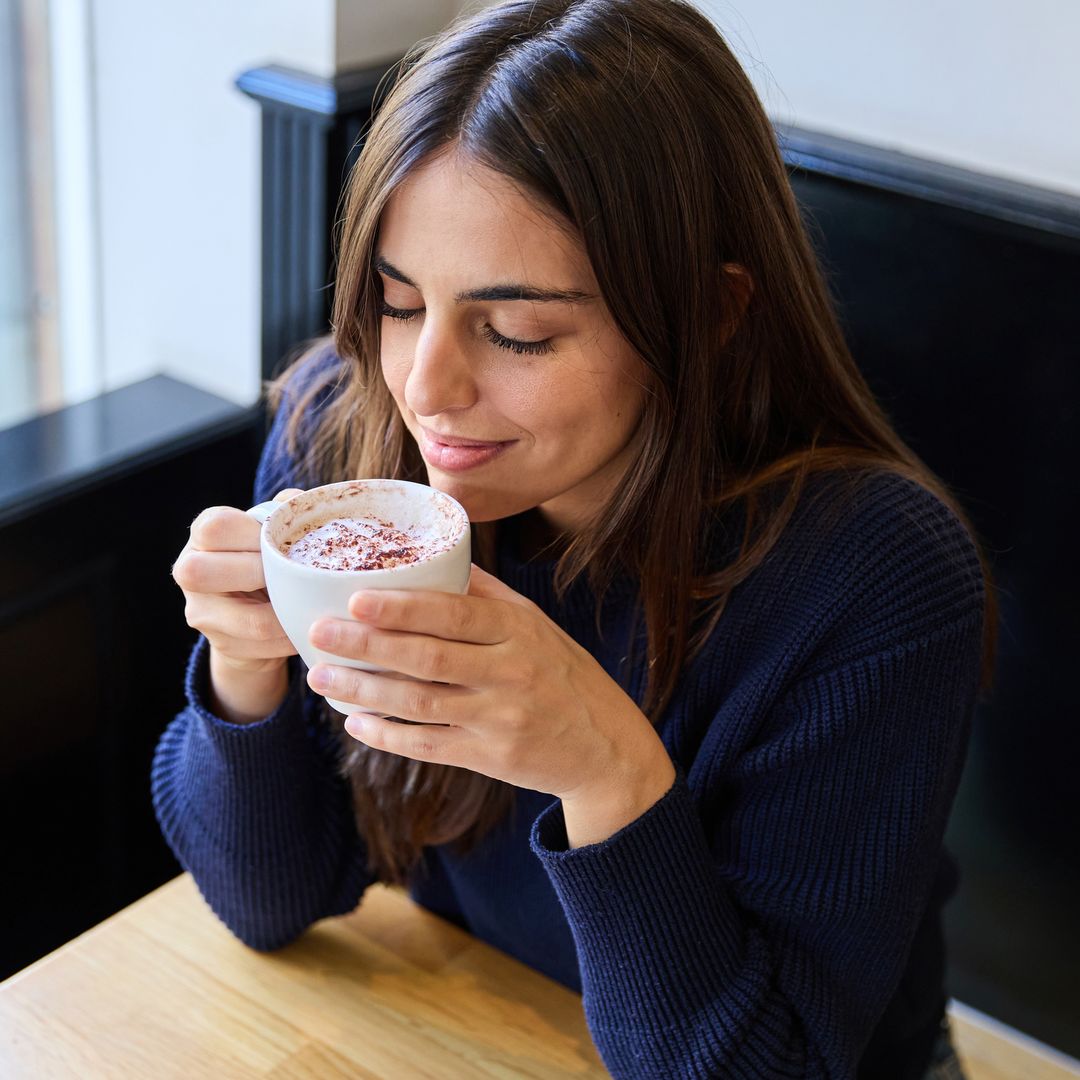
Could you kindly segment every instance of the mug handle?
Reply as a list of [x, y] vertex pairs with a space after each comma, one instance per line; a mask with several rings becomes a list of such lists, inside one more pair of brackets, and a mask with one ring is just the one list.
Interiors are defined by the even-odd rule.
[[282, 505], [282, 502], [276, 501], [267, 501], [255, 505], [247, 509], [245, 512], [251, 515], [263, 524], [271, 514]]

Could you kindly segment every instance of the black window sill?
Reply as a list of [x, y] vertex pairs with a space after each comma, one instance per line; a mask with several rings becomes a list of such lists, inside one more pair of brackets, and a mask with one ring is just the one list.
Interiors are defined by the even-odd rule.
[[97, 486], [256, 423], [262, 406], [244, 407], [170, 377], [158, 375], [0, 431], [0, 526], [8, 525], [75, 494], [83, 494]]

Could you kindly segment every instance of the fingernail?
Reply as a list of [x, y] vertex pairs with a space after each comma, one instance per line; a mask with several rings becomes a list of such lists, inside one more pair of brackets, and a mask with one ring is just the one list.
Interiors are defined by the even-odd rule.
[[347, 733], [353, 737], [359, 739], [363, 736], [365, 725], [364, 717], [361, 715], [351, 715], [344, 721], [344, 727]]
[[330, 688], [332, 680], [331, 672], [327, 669], [322, 667], [317, 667], [310, 670], [308, 682], [310, 686], [317, 691], [323, 691]]
[[353, 615], [357, 617], [361, 617], [369, 615], [373, 613], [375, 600], [369, 592], [361, 591], [353, 594], [350, 599], [350, 610]]
[[325, 646], [331, 646], [337, 643], [339, 632], [337, 625], [332, 622], [316, 624], [311, 634], [311, 639], [315, 644]]

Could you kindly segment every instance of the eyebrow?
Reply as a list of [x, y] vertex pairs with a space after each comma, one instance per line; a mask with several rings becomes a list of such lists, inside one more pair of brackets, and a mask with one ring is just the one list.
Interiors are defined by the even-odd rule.
[[[570, 304], [579, 303], [594, 299], [594, 295], [578, 290], [565, 290], [541, 288], [523, 284], [512, 283], [494, 285], [460, 292], [455, 295], [455, 303], [463, 303], [483, 301], [514, 301], [553, 302]], [[414, 282], [380, 255], [376, 255], [372, 264], [375, 270], [410, 287], [417, 288]]]

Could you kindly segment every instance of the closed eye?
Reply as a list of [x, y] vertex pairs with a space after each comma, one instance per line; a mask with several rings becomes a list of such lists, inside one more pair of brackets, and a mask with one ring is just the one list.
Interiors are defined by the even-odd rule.
[[[485, 338], [497, 347], [521, 354], [541, 355], [552, 351], [553, 347], [549, 338], [538, 341], [526, 341], [505, 337], [488, 324], [481, 330]], [[380, 302], [379, 313], [383, 316], [405, 323], [409, 322], [423, 313], [425, 309], [405, 309], [392, 307], [384, 302]]]
[[549, 339], [534, 341], [524, 341], [506, 337], [497, 332], [492, 326], [485, 325], [482, 332], [487, 339], [497, 347], [509, 350], [519, 354], [527, 353], [537, 355], [541, 355], [552, 351], [552, 346]]
[[404, 322], [409, 322], [418, 315], [422, 313], [424, 309], [402, 309], [392, 307], [384, 302], [379, 305], [380, 315]]

